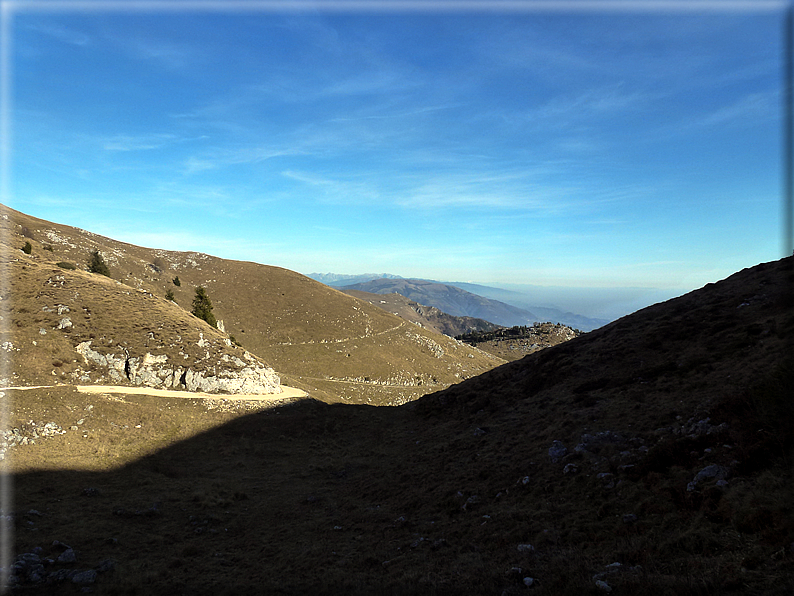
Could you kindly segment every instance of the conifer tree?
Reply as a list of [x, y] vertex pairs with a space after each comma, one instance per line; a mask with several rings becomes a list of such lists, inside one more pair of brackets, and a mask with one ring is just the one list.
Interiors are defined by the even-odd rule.
[[89, 262], [88, 271], [92, 273], [97, 273], [109, 277], [111, 277], [109, 269], [104, 260], [102, 256], [98, 250], [94, 250], [91, 254], [91, 258]]
[[197, 317], [204, 320], [213, 327], [217, 327], [217, 323], [215, 317], [212, 312], [213, 307], [210, 299], [203, 287], [199, 286], [196, 290], [192, 305], [193, 305], [192, 314]]

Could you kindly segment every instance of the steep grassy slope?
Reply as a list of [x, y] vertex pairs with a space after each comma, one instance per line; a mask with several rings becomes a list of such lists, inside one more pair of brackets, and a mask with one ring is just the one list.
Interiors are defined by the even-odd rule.
[[[279, 378], [264, 362], [234, 345], [224, 335], [171, 302], [100, 275], [58, 267], [50, 261], [0, 244], [0, 270], [4, 283], [2, 326], [0, 340], [6, 364], [0, 386], [70, 384], [118, 384], [231, 393], [242, 393], [242, 374], [259, 381], [256, 387], [246, 386], [250, 393], [280, 393]], [[241, 383], [230, 383], [234, 377]]]
[[[76, 570], [99, 570], [91, 586], [96, 594], [524, 594], [585, 594], [605, 594], [603, 582], [617, 594], [790, 594], [794, 589], [794, 524], [792, 466], [794, 459], [794, 370], [790, 338], [794, 331], [793, 258], [757, 266], [677, 299], [639, 311], [604, 328], [534, 354], [396, 409], [304, 402], [242, 417], [111, 471], [102, 471], [103, 449], [114, 438], [132, 450], [136, 432], [158, 424], [164, 429], [175, 429], [178, 404], [134, 403], [122, 409], [110, 396], [90, 398], [45, 390], [15, 392], [17, 420], [53, 421], [66, 428], [86, 412], [86, 431], [70, 432], [14, 448], [16, 554], [25, 554], [23, 569], [34, 569], [35, 557], [56, 559], [68, 544], [77, 551], [77, 562], [40, 563], [51, 585], [37, 584], [23, 574], [31, 593], [75, 594], [81, 587], [63, 577]], [[50, 455], [69, 449], [71, 471], [42, 470]], [[131, 411], [147, 416], [141, 429], [133, 430]], [[116, 428], [120, 419], [132, 428]]]
[[[182, 309], [190, 310], [196, 286], [204, 286], [213, 303], [215, 317], [223, 322], [226, 332], [250, 352], [268, 362], [283, 378], [285, 384], [302, 388], [318, 399], [353, 403], [400, 404], [475, 375], [503, 362], [499, 359], [432, 332], [424, 330], [382, 310], [289, 270], [255, 263], [226, 260], [199, 253], [186, 253], [143, 248], [109, 239], [82, 230], [33, 218], [2, 206], [0, 223], [6, 227], [10, 244], [18, 258], [52, 268], [56, 262], [71, 262], [84, 269], [91, 251], [99, 249], [110, 269], [113, 280], [162, 298], [169, 289]], [[24, 255], [20, 250], [26, 241], [32, 243], [32, 255]], [[181, 285], [173, 284], [177, 276]]]

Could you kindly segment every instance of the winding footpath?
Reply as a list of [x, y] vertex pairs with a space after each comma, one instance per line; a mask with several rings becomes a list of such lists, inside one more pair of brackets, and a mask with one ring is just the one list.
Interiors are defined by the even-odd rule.
[[[79, 392], [95, 394], [100, 393], [110, 393], [144, 395], [162, 397], [206, 399], [224, 399], [234, 401], [277, 401], [308, 397], [307, 393], [299, 389], [281, 385], [282, 392], [271, 394], [213, 394], [198, 392], [159, 389], [147, 387], [116, 386], [106, 385], [76, 385], [75, 387]], [[46, 389], [65, 386], [63, 385], [49, 385], [45, 386], [27, 386], [1, 387], [0, 391], [14, 390]]]

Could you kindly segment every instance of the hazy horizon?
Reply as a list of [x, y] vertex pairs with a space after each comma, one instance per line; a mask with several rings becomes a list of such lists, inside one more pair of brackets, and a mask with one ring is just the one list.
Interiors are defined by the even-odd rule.
[[276, 11], [271, 4], [251, 4], [246, 11], [211, 4], [204, 7], [117, 11], [101, 1], [90, 10], [66, 0], [56, 12], [17, 3], [8, 12], [3, 115], [12, 134], [6, 140], [3, 203], [28, 214], [139, 245], [249, 260], [299, 271], [391, 271], [405, 277], [555, 287], [646, 288], [650, 291], [683, 293], [752, 265], [782, 257], [781, 192], [783, 3], [748, 3], [722, 9], [717, 1], [682, 10], [680, 3], [629, 2], [623, 11], [598, 2], [539, 9], [528, 1], [507, 12], [452, 3], [445, 10], [378, 10], [376, 2], [353, 11], [332, 3]]

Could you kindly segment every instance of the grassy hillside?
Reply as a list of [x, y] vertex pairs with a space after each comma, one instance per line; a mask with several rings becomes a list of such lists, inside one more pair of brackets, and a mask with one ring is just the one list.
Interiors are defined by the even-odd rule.
[[[791, 337], [794, 327], [794, 257], [748, 269], [690, 294], [643, 310], [604, 327], [397, 408], [326, 404], [313, 400], [248, 414], [200, 412], [189, 402], [72, 394], [72, 389], [12, 391], [20, 437], [51, 422], [67, 431], [9, 449], [16, 492], [13, 521], [20, 580], [35, 594], [71, 594], [88, 585], [96, 594], [526, 594], [647, 594], [789, 594], [794, 591], [793, 370]], [[196, 418], [202, 432], [153, 452], [152, 438], [183, 435]], [[76, 562], [57, 562], [68, 546], [76, 552]], [[234, 418], [212, 429], [209, 416]]]
[[[43, 221], [0, 206], [0, 214], [14, 267], [20, 267], [20, 275], [13, 278], [12, 285], [23, 283], [28, 267], [55, 272], [72, 280], [91, 280], [132, 296], [148, 295], [157, 317], [188, 317], [196, 286], [205, 287], [214, 307], [214, 316], [223, 322], [226, 332], [246, 349], [272, 366], [281, 376], [284, 384], [307, 390], [315, 398], [330, 402], [367, 403], [378, 405], [399, 404], [488, 370], [503, 361], [448, 338], [418, 327], [369, 304], [296, 273], [281, 268], [254, 263], [226, 260], [203, 254], [150, 249], [123, 243], [64, 225]], [[123, 302], [109, 296], [95, 299], [96, 307], [102, 305], [109, 320], [126, 321], [131, 315]], [[82, 273], [93, 250], [99, 250], [110, 270], [113, 281]], [[138, 313], [135, 324], [142, 329], [154, 323]], [[57, 268], [58, 261], [76, 264], [76, 271]], [[181, 309], [163, 300], [169, 290]], [[21, 285], [18, 292], [12, 286], [9, 291], [22, 297], [28, 292]], [[21, 356], [17, 359], [21, 366], [34, 365]], [[32, 248], [30, 256], [21, 250], [28, 241]], [[168, 322], [170, 333], [182, 327]]]

